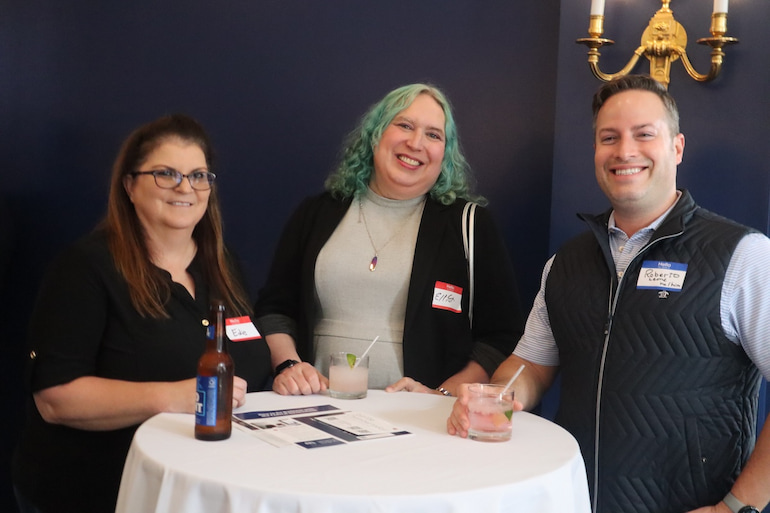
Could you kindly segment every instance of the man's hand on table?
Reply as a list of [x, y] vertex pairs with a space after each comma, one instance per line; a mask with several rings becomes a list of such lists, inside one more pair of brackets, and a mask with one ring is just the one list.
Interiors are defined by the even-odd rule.
[[[457, 435], [464, 438], [468, 437], [468, 430], [470, 427], [470, 423], [468, 409], [469, 394], [468, 389], [469, 384], [461, 384], [458, 390], [457, 399], [454, 404], [450, 416], [447, 420], [447, 432], [451, 435]], [[519, 411], [523, 410], [523, 405], [514, 399], [513, 406], [514, 411]]]

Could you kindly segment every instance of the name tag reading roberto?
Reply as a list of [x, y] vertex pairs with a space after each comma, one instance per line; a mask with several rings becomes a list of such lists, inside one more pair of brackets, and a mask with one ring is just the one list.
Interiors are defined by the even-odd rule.
[[433, 308], [443, 309], [459, 313], [461, 313], [462, 292], [462, 288], [451, 284], [439, 281], [436, 281], [435, 284], [432, 305]]
[[242, 316], [244, 317], [230, 318], [226, 319], [225, 324], [225, 330], [228, 337], [232, 342], [237, 342], [249, 340], [260, 339], [261, 335], [251, 320], [249, 316]]
[[683, 285], [686, 275], [688, 264], [660, 261], [644, 261], [638, 278], [637, 285], [637, 289], [648, 289], [674, 291], [678, 292], [682, 290]]

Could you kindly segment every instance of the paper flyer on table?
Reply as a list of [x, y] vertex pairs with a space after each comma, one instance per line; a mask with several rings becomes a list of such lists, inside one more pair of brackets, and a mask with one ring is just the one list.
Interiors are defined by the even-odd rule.
[[233, 414], [233, 421], [236, 426], [251, 433], [258, 438], [277, 447], [296, 445], [307, 449], [345, 444], [349, 442], [376, 439], [411, 434], [406, 431], [369, 414], [358, 412], [344, 411], [332, 405], [322, 405], [280, 410], [241, 412]]

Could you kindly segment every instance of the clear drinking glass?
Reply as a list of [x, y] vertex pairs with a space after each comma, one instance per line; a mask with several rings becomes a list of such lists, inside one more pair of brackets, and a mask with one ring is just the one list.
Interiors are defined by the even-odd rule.
[[368, 374], [369, 356], [359, 358], [354, 355], [350, 358], [348, 357], [349, 353], [340, 352], [330, 354], [329, 371], [329, 392], [331, 397], [343, 399], [357, 399], [366, 397], [368, 388]]
[[468, 406], [470, 423], [469, 438], [480, 441], [497, 442], [506, 441], [511, 438], [512, 427], [511, 418], [513, 411], [513, 390], [505, 391], [504, 385], [482, 384], [471, 384], [468, 388], [470, 396]]

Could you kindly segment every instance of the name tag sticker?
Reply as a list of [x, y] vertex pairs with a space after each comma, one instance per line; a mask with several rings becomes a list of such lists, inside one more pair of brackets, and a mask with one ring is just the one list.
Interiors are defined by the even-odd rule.
[[678, 292], [682, 290], [683, 285], [686, 275], [688, 264], [660, 261], [644, 261], [638, 278], [637, 289], [648, 289], [674, 291]]
[[228, 318], [225, 322], [225, 330], [228, 337], [231, 341], [236, 342], [258, 339], [262, 338], [256, 327], [251, 320], [249, 316], [242, 316], [244, 317]]
[[439, 281], [436, 281], [435, 284], [432, 305], [433, 308], [442, 309], [452, 311], [457, 313], [461, 313], [462, 292], [462, 288], [451, 284]]

